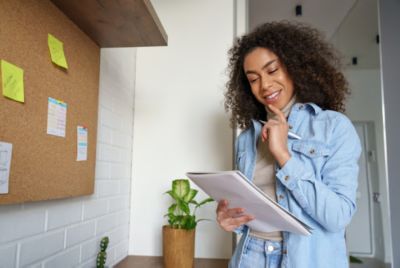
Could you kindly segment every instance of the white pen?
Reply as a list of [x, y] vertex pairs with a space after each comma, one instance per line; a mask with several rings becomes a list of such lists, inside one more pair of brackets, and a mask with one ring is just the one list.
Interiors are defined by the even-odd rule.
[[[288, 131], [288, 136], [295, 139], [301, 140], [302, 138], [298, 135], [290, 131]], [[261, 120], [257, 120], [263, 124], [265, 124], [268, 122]]]

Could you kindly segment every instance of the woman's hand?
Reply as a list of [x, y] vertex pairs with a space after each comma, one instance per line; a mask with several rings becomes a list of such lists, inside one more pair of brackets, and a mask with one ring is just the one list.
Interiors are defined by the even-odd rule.
[[217, 211], [216, 209], [217, 217], [217, 222], [219, 223], [220, 227], [226, 231], [232, 231], [238, 227], [254, 219], [254, 216], [246, 214], [243, 214], [244, 210], [243, 208], [228, 208], [228, 202], [225, 200], [221, 200], [218, 204]]
[[271, 153], [280, 166], [281, 167], [291, 158], [290, 154], [287, 147], [288, 128], [288, 124], [285, 116], [280, 110], [272, 105], [268, 105], [268, 107], [271, 111], [277, 115], [277, 119], [270, 119], [263, 127], [261, 133], [263, 142], [268, 141], [268, 147]]

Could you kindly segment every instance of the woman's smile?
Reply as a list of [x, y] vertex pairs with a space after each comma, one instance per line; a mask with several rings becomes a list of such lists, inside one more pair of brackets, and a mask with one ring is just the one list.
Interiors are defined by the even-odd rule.
[[282, 90], [277, 90], [279, 91], [275, 91], [269, 94], [264, 97], [265, 98], [265, 102], [268, 106], [268, 104], [273, 104], [278, 101], [281, 91]]

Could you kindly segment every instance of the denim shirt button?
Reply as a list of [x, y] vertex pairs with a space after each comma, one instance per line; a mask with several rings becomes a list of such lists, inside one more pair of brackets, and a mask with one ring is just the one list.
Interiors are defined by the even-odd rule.
[[268, 252], [272, 252], [274, 249], [275, 248], [271, 245], [267, 245], [269, 246], [267, 248]]
[[299, 108], [300, 110], [304, 108], [304, 105], [303, 104], [299, 106]]
[[281, 193], [279, 196], [279, 199], [284, 199], [284, 197]]
[[290, 130], [294, 128], [293, 127], [292, 125], [289, 125], [289, 128]]
[[289, 176], [287, 174], [284, 178], [285, 181], [288, 181], [289, 180]]
[[315, 152], [314, 148], [313, 150], [312, 148], [309, 152], [310, 154], [314, 154]]

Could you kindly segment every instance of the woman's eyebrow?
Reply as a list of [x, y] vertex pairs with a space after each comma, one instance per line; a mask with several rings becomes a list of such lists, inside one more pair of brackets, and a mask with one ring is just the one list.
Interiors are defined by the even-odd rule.
[[[267, 68], [268, 66], [277, 61], [277, 59], [273, 59], [273, 60], [267, 62], [262, 68], [263, 69]], [[244, 73], [247, 74], [257, 74], [257, 72], [252, 70], [248, 70]]]

